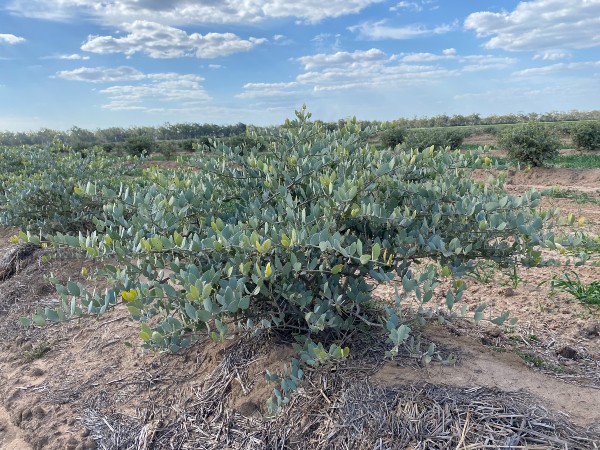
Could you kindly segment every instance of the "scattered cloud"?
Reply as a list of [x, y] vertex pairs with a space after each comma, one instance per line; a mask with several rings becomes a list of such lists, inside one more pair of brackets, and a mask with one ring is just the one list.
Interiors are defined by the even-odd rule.
[[161, 24], [181, 25], [214, 23], [219, 24], [244, 23], [258, 23], [270, 18], [279, 18], [292, 17], [310, 23], [316, 23], [328, 18], [333, 18], [356, 13], [373, 4], [382, 2], [384, 0], [331, 0], [324, 2], [317, 0], [297, 0], [293, 2], [282, 0], [253, 0], [241, 2], [237, 0], [229, 0], [193, 2], [188, 0], [171, 0], [167, 1], [151, 0], [116, 0], [101, 2], [94, 0], [9, 0], [5, 8], [14, 14], [28, 17], [62, 21], [69, 20], [85, 15], [100, 19], [103, 23], [115, 25], [136, 20], [160, 20]]
[[139, 20], [132, 23], [123, 24], [121, 28], [130, 33], [123, 37], [103, 36], [90, 36], [86, 42], [81, 46], [81, 50], [101, 54], [122, 53], [128, 56], [138, 53], [144, 53], [153, 58], [175, 58], [189, 56], [194, 56], [198, 58], [212, 58], [230, 55], [236, 53], [251, 50], [254, 46], [264, 43], [266, 39], [252, 38], [245, 40], [232, 33], [208, 33], [204, 35], [197, 33], [189, 34], [180, 29], [153, 22]]
[[378, 49], [373, 48], [365, 51], [358, 50], [353, 52], [337, 52], [333, 54], [319, 54], [308, 56], [304, 56], [297, 59], [303, 66], [305, 70], [312, 70], [318, 68], [332, 69], [333, 68], [346, 68], [367, 65], [377, 62], [386, 61], [388, 58], [384, 52]]
[[358, 25], [352, 26], [348, 28], [350, 31], [358, 33], [359, 37], [366, 40], [405, 40], [425, 37], [444, 34], [453, 31], [457, 29], [457, 23], [440, 25], [433, 28], [418, 24], [414, 24], [405, 26], [389, 26], [387, 20], [373, 22], [364, 22]]
[[513, 11], [493, 12], [488, 11], [472, 13], [466, 19], [463, 26], [467, 29], [474, 30], [477, 36], [483, 38], [492, 37], [484, 43], [484, 48], [512, 51], [533, 51], [571, 49], [593, 48], [600, 45], [600, 0], [571, 0], [567, 2], [560, 0], [534, 0], [525, 2], [520, 2]]
[[536, 54], [533, 59], [538, 61], [539, 59], [544, 60], [552, 61], [569, 58], [572, 56], [571, 53], [563, 51], [557, 50], [549, 50]]
[[494, 55], [459, 55], [454, 47], [443, 50], [441, 54], [429, 53], [403, 53], [397, 56], [397, 60], [407, 63], [423, 63], [437, 61], [455, 61], [459, 66], [461, 71], [466, 72], [470, 72], [499, 69], [504, 69], [519, 62], [516, 58], [496, 56]]
[[[100, 93], [107, 95], [109, 102], [101, 106], [110, 110], [133, 110], [149, 112], [166, 112], [185, 111], [203, 104], [211, 99], [201, 84], [203, 78], [199, 76], [172, 73], [145, 74], [143, 83], [132, 85], [122, 85], [112, 86], [101, 90]], [[163, 103], [165, 107], [156, 107], [156, 102]]]
[[13, 45], [25, 42], [26, 40], [25, 38], [17, 36], [13, 34], [0, 34], [0, 44], [6, 44]]
[[293, 82], [271, 83], [249, 83], [244, 86], [244, 92], [237, 97], [243, 98], [278, 97], [296, 94], [303, 91], [307, 95], [325, 91], [386, 89], [413, 86], [437, 81], [444, 78], [458, 75], [459, 71], [431, 65], [423, 65], [399, 63], [395, 57], [391, 56], [376, 48], [368, 50], [359, 50], [352, 52], [338, 52], [330, 54], [318, 54], [296, 58], [304, 70]]
[[55, 55], [47, 56], [41, 58], [41, 59], [48, 60], [89, 60], [90, 58], [89, 56], [85, 56], [78, 54], [59, 54]]
[[220, 69], [224, 67], [223, 65], [215, 64], [209, 64], [207, 67], [210, 69], [217, 70], [215, 69]]
[[[377, 48], [366, 50], [358, 50], [351, 52], [322, 53], [300, 57], [295, 60], [301, 64], [303, 71], [292, 82], [268, 83], [247, 83], [244, 87], [244, 92], [238, 95], [239, 98], [252, 99], [262, 98], [273, 99], [302, 94], [306, 97], [319, 92], [330, 91], [353, 90], [357, 91], [381, 90], [393, 88], [398, 89], [434, 83], [466, 73], [478, 71], [502, 69], [517, 63], [517, 58], [502, 57], [491, 55], [459, 55], [454, 48], [445, 49], [440, 54], [428, 53], [405, 53], [397, 55], [389, 55]], [[437, 64], [445, 61], [445, 65]]]
[[426, 9], [429, 10], [435, 10], [439, 8], [439, 5], [436, 4], [438, 0], [422, 0], [418, 1], [401, 1], [394, 6], [390, 7], [389, 10], [393, 12], [402, 11], [416, 12], [420, 12]]
[[560, 63], [534, 68], [530, 68], [515, 72], [513, 75], [522, 77], [531, 76], [547, 75], [547, 74], [564, 71], [583, 70], [590, 68], [600, 67], [600, 60], [598, 61], [577, 62], [569, 63]]
[[98, 67], [82, 67], [77, 69], [60, 71], [56, 73], [55, 77], [73, 81], [81, 81], [93, 83], [110, 83], [124, 81], [140, 80], [146, 77], [143, 73], [131, 67], [122, 66], [114, 68]]
[[243, 86], [244, 92], [235, 97], [246, 99], [288, 97], [297, 95], [301, 93], [306, 89], [298, 82], [283, 82], [281, 83], [248, 83]]
[[497, 70], [504, 69], [513, 65], [519, 61], [515, 58], [507, 57], [502, 57], [491, 55], [468, 55], [459, 58], [459, 61], [465, 65], [461, 69], [466, 72], [470, 72], [490, 70]]
[[314, 37], [311, 41], [315, 44], [316, 49], [321, 52], [332, 51], [339, 51], [341, 48], [341, 34], [321, 33]]
[[449, 48], [442, 51], [442, 54], [435, 54], [426, 52], [416, 53], [403, 53], [399, 55], [399, 59], [404, 62], [428, 62], [440, 60], [456, 59], [456, 49], [452, 48]]
[[419, 12], [423, 10], [423, 9], [422, 5], [416, 2], [402, 1], [401, 1], [394, 6], [390, 7], [390, 11], [408, 10], [410, 11]]

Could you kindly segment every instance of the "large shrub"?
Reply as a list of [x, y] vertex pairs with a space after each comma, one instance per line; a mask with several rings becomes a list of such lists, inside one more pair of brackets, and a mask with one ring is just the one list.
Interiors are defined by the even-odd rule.
[[[80, 248], [90, 256], [110, 258], [111, 263], [99, 274], [110, 281], [111, 288], [101, 295], [71, 281], [65, 286], [55, 280], [63, 301], [57, 310], [46, 309], [23, 322], [27, 324], [66, 320], [71, 317], [100, 314], [117, 304], [124, 303], [134, 319], [142, 322], [140, 335], [144, 348], [179, 350], [207, 335], [217, 342], [233, 329], [253, 333], [277, 332], [294, 336], [299, 357], [284, 374], [268, 374], [268, 379], [281, 384], [269, 406], [275, 410], [287, 402], [302, 376], [302, 365], [314, 365], [348, 356], [354, 334], [384, 328], [388, 334], [391, 358], [408, 341], [413, 321], [423, 322], [433, 315], [432, 299], [441, 277], [460, 277], [473, 269], [476, 259], [485, 258], [501, 264], [533, 264], [540, 260], [532, 248], [543, 241], [542, 228], [551, 215], [540, 217], [535, 211], [540, 194], [531, 192], [521, 197], [505, 195], [500, 177], [485, 183], [469, 178], [467, 166], [474, 162], [471, 155], [432, 149], [407, 151], [399, 155], [387, 150], [378, 151], [367, 143], [374, 130], [363, 130], [352, 120], [337, 131], [329, 131], [309, 120], [310, 116], [301, 110], [294, 121], [287, 121], [284, 133], [273, 137], [267, 153], [250, 146], [242, 156], [238, 148], [218, 147], [219, 156], [197, 157], [197, 170], [150, 173], [151, 185], [123, 192], [87, 190], [91, 197], [105, 202], [105, 216], [90, 234], [53, 236], [54, 245]], [[444, 294], [447, 311], [438, 318], [454, 317], [465, 285], [459, 278]], [[398, 291], [396, 298], [377, 308], [370, 292], [380, 283], [392, 283]], [[484, 306], [475, 311], [475, 320], [483, 319]], [[431, 361], [432, 347], [422, 357]], [[498, 324], [507, 318], [505, 314], [493, 320]]]
[[412, 130], [407, 130], [402, 146], [405, 149], [415, 149], [421, 151], [429, 147], [433, 146], [437, 149], [448, 149], [453, 150], [458, 149], [463, 142], [465, 137], [465, 131], [454, 129], [414, 129]]
[[382, 145], [386, 148], [394, 148], [398, 145], [402, 144], [404, 142], [406, 135], [406, 129], [402, 128], [398, 128], [394, 128], [388, 129], [382, 132], [380, 137]]
[[554, 127], [535, 122], [515, 125], [505, 129], [502, 131], [498, 140], [498, 145], [507, 151], [510, 158], [519, 162], [533, 166], [542, 166], [547, 161], [559, 156], [560, 139]]
[[138, 157], [144, 155], [144, 154], [148, 155], [152, 153], [155, 149], [156, 145], [154, 141], [150, 137], [146, 136], [129, 137], [122, 143], [122, 147], [126, 153], [132, 156]]
[[35, 147], [23, 147], [19, 148], [0, 148], [0, 224], [37, 232], [67, 232], [88, 231], [94, 229], [94, 220], [102, 214], [104, 204], [102, 200], [85, 195], [79, 186], [85, 186], [89, 183], [95, 185], [99, 190], [102, 186], [117, 189], [124, 182], [123, 176], [133, 173], [133, 165], [129, 162], [110, 158], [101, 152], [90, 150], [83, 156], [78, 152], [70, 151], [59, 152]]
[[573, 143], [577, 149], [584, 150], [600, 150], [600, 121], [587, 121], [578, 123], [571, 131]]

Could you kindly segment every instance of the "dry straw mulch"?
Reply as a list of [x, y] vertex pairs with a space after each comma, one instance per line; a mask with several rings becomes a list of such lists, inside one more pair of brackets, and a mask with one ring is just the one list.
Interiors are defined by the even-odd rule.
[[[534, 398], [522, 392], [507, 392], [477, 387], [461, 388], [423, 383], [385, 386], [375, 384], [369, 379], [374, 369], [372, 361], [349, 360], [335, 369], [326, 368], [310, 371], [300, 390], [284, 413], [275, 418], [266, 418], [255, 412], [247, 417], [230, 407], [233, 384], [240, 383], [243, 387], [247, 382], [246, 369], [255, 361], [265, 345], [256, 340], [242, 340], [229, 348], [213, 372], [196, 392], [196, 398], [168, 418], [160, 413], [165, 410], [164, 405], [137, 410], [136, 417], [105, 409], [90, 407], [85, 414], [84, 422], [101, 449], [147, 450], [156, 449], [407, 449], [415, 450], [450, 449], [464, 450], [489, 449], [515, 450], [520, 449], [600, 449], [600, 429], [585, 429], [572, 425], [563, 417], [554, 415], [538, 404]], [[251, 391], [252, 386], [248, 385], [243, 388]]]

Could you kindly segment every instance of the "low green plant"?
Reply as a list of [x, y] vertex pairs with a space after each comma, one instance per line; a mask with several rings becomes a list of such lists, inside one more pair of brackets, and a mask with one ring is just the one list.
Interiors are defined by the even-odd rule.
[[585, 204], [589, 203], [596, 204], [600, 204], [600, 197], [595, 196], [590, 194], [586, 192], [576, 191], [568, 189], [565, 189], [560, 186], [553, 186], [552, 188], [546, 189], [542, 191], [542, 195], [547, 197], [569, 199], [574, 201], [578, 204]]
[[479, 261], [474, 268], [467, 276], [476, 280], [481, 283], [485, 284], [489, 284], [493, 282], [496, 276], [498, 270], [498, 266], [492, 261]]
[[600, 121], [581, 121], [571, 131], [571, 137], [576, 148], [580, 150], [600, 150]]
[[553, 292], [562, 292], [570, 294], [582, 303], [590, 305], [600, 306], [600, 280], [593, 281], [588, 284], [582, 282], [576, 272], [570, 270], [570, 273], [565, 272], [560, 276], [554, 276], [550, 281], [550, 287]]
[[535, 122], [523, 124], [518, 124], [504, 130], [500, 135], [498, 141], [498, 146], [506, 150], [510, 158], [519, 162], [533, 166], [543, 166], [546, 162], [551, 160], [559, 155], [560, 141], [557, 132], [550, 126]]
[[600, 168], [600, 154], [572, 154], [568, 155], [560, 155], [556, 157], [549, 162], [556, 167], [568, 168], [577, 169], [591, 169]]
[[51, 345], [47, 342], [41, 342], [30, 350], [23, 353], [23, 357], [30, 362], [39, 359], [43, 357], [52, 349]]
[[537, 368], [542, 368], [546, 365], [544, 359], [534, 353], [529, 351], [525, 351], [518, 349], [514, 350], [518, 356], [525, 362]]

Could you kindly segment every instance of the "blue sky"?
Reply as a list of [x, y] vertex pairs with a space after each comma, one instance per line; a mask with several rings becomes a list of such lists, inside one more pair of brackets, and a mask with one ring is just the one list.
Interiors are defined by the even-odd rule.
[[111, 126], [159, 125], [167, 122], [250, 123], [260, 125], [279, 124], [305, 102], [316, 118], [331, 120], [351, 116], [380, 120], [441, 114], [493, 114], [600, 109], [600, 0], [463, 1], [425, 0], [104, 0], [3, 0], [0, 4], [0, 130], [34, 130], [43, 127], [67, 129], [74, 125], [92, 129]]

